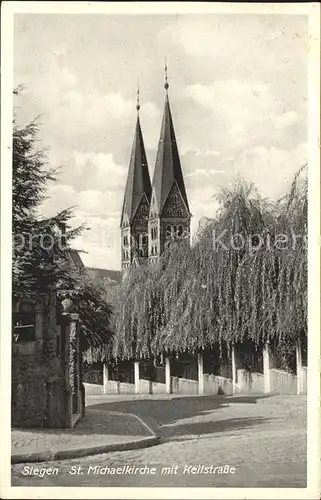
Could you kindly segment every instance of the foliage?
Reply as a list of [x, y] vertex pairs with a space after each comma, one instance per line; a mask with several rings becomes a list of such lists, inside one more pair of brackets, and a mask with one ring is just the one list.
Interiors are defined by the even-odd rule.
[[61, 285], [63, 281], [73, 280], [68, 271], [70, 266], [66, 256], [66, 250], [71, 240], [81, 233], [82, 227], [73, 229], [67, 224], [72, 214], [70, 209], [65, 210], [50, 218], [43, 218], [38, 215], [39, 207], [46, 197], [46, 190], [48, 182], [56, 179], [56, 170], [48, 168], [45, 150], [38, 149], [36, 144], [39, 127], [36, 119], [22, 128], [18, 125], [15, 117], [13, 125], [13, 174], [12, 207], [13, 255], [13, 297], [22, 297], [44, 293]]
[[[225, 189], [219, 194], [220, 209], [214, 218], [203, 220], [191, 249], [182, 242], [174, 242], [163, 254], [158, 265], [131, 271], [121, 287], [115, 312], [115, 326], [114, 355], [121, 358], [139, 357], [144, 358], [166, 351], [189, 352], [224, 343], [228, 345], [247, 339], [257, 344], [270, 340], [281, 346], [295, 338], [306, 335], [307, 329], [307, 251], [305, 238], [307, 234], [307, 199], [306, 166], [295, 177], [289, 194], [276, 204], [261, 198], [254, 186], [237, 179], [231, 189]], [[297, 239], [292, 235], [301, 235]]]

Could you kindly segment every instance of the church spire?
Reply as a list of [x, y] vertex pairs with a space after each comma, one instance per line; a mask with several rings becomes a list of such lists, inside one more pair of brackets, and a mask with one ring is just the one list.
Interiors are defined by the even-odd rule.
[[138, 80], [136, 96], [136, 104], [137, 116], [139, 116], [140, 104], [140, 95], [139, 80]]
[[161, 216], [167, 199], [172, 189], [177, 188], [185, 206], [187, 213], [190, 214], [180, 160], [175, 134], [173, 122], [169, 103], [168, 92], [169, 86], [167, 68], [167, 63], [165, 60], [165, 82], [164, 86], [166, 94], [165, 97], [165, 104], [157, 153], [152, 187], [156, 204], [156, 213]]
[[138, 85], [136, 96], [136, 103], [137, 117], [134, 137], [131, 154], [123, 204], [121, 219], [121, 226], [130, 225], [145, 194], [147, 203], [150, 204], [151, 190], [151, 185], [147, 161], [139, 115], [140, 105], [140, 91]]

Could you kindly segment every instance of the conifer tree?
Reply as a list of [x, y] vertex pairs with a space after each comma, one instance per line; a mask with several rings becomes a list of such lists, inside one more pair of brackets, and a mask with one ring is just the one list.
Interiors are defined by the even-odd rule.
[[[100, 291], [92, 282], [85, 270], [71, 264], [70, 256], [71, 242], [83, 232], [84, 226], [73, 228], [71, 224], [72, 209], [68, 208], [51, 217], [43, 217], [40, 213], [41, 203], [46, 199], [48, 183], [57, 179], [57, 170], [49, 166], [46, 151], [37, 147], [37, 141], [39, 130], [39, 120], [36, 119], [24, 126], [20, 126], [15, 114], [13, 124], [13, 159], [12, 220], [13, 253], [12, 270], [12, 287], [13, 299], [35, 298], [53, 291], [60, 300], [67, 297], [73, 300], [75, 311], [80, 313], [83, 347], [98, 346], [105, 350], [111, 335], [109, 324], [111, 311]], [[19, 96], [19, 88], [14, 93]]]

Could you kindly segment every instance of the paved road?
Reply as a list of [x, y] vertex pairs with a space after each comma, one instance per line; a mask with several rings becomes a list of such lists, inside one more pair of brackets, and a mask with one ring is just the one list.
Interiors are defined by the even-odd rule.
[[[153, 426], [158, 427], [164, 442], [157, 446], [142, 450], [114, 453], [72, 460], [28, 465], [40, 468], [57, 467], [57, 475], [43, 476], [23, 475], [24, 465], [12, 466], [12, 486], [19, 486], [171, 486], [216, 487], [306, 487], [306, 398], [299, 396], [269, 397], [240, 397], [230, 398], [196, 397], [167, 400], [145, 399], [106, 402], [103, 398], [90, 399], [94, 407], [136, 413]], [[113, 474], [117, 468], [121, 468], [117, 474]], [[163, 469], [170, 467], [170, 471]]]

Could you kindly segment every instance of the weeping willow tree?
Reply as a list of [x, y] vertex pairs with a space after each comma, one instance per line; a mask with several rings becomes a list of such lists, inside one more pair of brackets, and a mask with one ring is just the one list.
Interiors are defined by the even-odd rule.
[[172, 244], [163, 254], [157, 266], [132, 271], [121, 287], [116, 310], [114, 356], [124, 358], [146, 358], [164, 352], [194, 352], [216, 345], [230, 345], [250, 340], [255, 345], [260, 345], [268, 340], [280, 342], [285, 339], [293, 343], [294, 339], [306, 334], [307, 296], [307, 260], [305, 240], [307, 232], [307, 200], [306, 183], [303, 170], [295, 177], [289, 194], [276, 204], [261, 198], [255, 187], [238, 179], [231, 189], [224, 190], [219, 194], [220, 209], [215, 218], [204, 221], [191, 248], [179, 241]]

